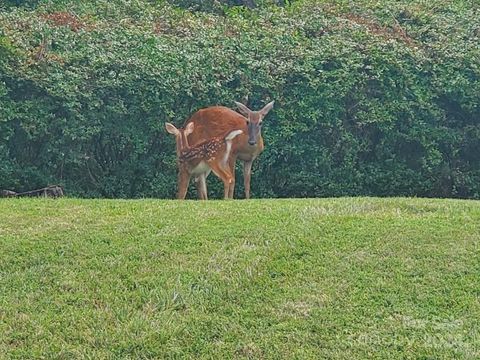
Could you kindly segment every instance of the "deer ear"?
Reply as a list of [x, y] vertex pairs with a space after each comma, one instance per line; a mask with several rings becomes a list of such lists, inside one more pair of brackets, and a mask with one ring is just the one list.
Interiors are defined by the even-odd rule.
[[265, 107], [260, 110], [261, 114], [264, 116], [266, 116], [271, 109], [272, 109], [275, 102], [276, 101], [270, 101], [272, 102], [268, 103]]
[[243, 115], [248, 117], [251, 112], [251, 111], [248, 107], [241, 103], [235, 101], [236, 106]]
[[172, 124], [167, 122], [166, 124], [165, 122], [165, 127], [167, 132], [175, 136], [179, 134], [179, 130]]
[[194, 124], [195, 123], [191, 122], [190, 123], [189, 122], [185, 128], [185, 136], [187, 136], [193, 132], [194, 128]]

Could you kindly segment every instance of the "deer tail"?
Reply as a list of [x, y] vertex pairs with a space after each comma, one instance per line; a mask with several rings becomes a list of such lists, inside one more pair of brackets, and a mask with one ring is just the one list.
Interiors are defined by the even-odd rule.
[[225, 140], [228, 141], [232, 140], [237, 136], [243, 133], [243, 131], [241, 130], [234, 130], [232, 131], [226, 135]]

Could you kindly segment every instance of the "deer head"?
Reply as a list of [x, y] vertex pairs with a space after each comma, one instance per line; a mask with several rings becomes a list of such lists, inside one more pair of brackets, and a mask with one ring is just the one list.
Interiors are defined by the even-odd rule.
[[188, 124], [185, 128], [186, 129], [178, 129], [172, 124], [167, 122], [166, 124], [165, 122], [165, 127], [167, 132], [175, 136], [176, 140], [176, 148], [177, 154], [179, 157], [183, 149], [184, 150], [189, 148], [187, 137], [187, 136], [193, 132], [194, 128], [194, 123], [192, 122]]
[[253, 146], [257, 143], [258, 139], [261, 135], [261, 128], [263, 119], [273, 107], [275, 101], [271, 101], [273, 102], [268, 103], [265, 107], [258, 111], [253, 111], [243, 104], [238, 102], [235, 102], [240, 112], [246, 117], [248, 133], [248, 143]]

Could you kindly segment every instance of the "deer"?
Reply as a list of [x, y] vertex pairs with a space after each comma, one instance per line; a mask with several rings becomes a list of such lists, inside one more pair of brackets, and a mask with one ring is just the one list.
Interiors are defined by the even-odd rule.
[[[193, 132], [195, 127], [194, 123], [189, 123], [183, 128], [178, 129], [172, 124], [167, 122], [165, 125], [167, 132], [175, 136], [176, 142], [176, 147], [178, 171], [178, 189], [177, 198], [181, 200], [185, 199], [191, 176], [199, 177], [208, 175], [212, 171], [221, 179], [224, 185], [224, 198], [228, 200], [230, 186], [233, 177], [228, 166], [228, 162], [232, 146], [232, 140], [239, 135], [243, 133], [243, 130], [237, 129], [230, 130], [220, 136], [216, 136], [201, 142], [191, 147], [189, 145], [188, 136]], [[201, 199], [207, 200], [207, 193], [206, 189], [201, 189], [202, 193]]]
[[[186, 121], [184, 127], [194, 123], [194, 130], [187, 135], [189, 143], [195, 144], [203, 142], [209, 139], [217, 137], [236, 129], [240, 129], [244, 132], [233, 141], [231, 152], [228, 161], [229, 170], [233, 177], [229, 190], [229, 198], [233, 198], [235, 182], [235, 166], [237, 158], [243, 162], [243, 169], [245, 193], [245, 198], [249, 200], [250, 196], [251, 171], [253, 162], [264, 149], [264, 142], [261, 134], [262, 122], [265, 117], [273, 107], [275, 101], [272, 101], [258, 111], [252, 111], [245, 105], [239, 102], [235, 102], [240, 113], [223, 106], [214, 106], [198, 110]], [[209, 173], [205, 172], [196, 176], [197, 188], [199, 198], [206, 198], [206, 178]]]

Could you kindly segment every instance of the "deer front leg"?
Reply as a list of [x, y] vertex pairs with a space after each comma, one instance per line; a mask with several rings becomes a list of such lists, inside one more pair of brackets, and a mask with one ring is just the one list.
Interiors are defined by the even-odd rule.
[[190, 175], [186, 170], [182, 169], [180, 169], [178, 175], [178, 188], [177, 199], [181, 200], [185, 199], [188, 188], [188, 186], [190, 179]]
[[231, 156], [228, 161], [228, 163], [227, 165], [230, 171], [232, 177], [232, 181], [229, 188], [229, 193], [228, 195], [230, 199], [233, 199], [234, 198], [235, 178], [235, 172], [236, 156]]
[[251, 170], [253, 162], [253, 160], [251, 161], [244, 161], [243, 165], [244, 169], [244, 179], [245, 195], [246, 199], [250, 199], [250, 186], [251, 174]]

